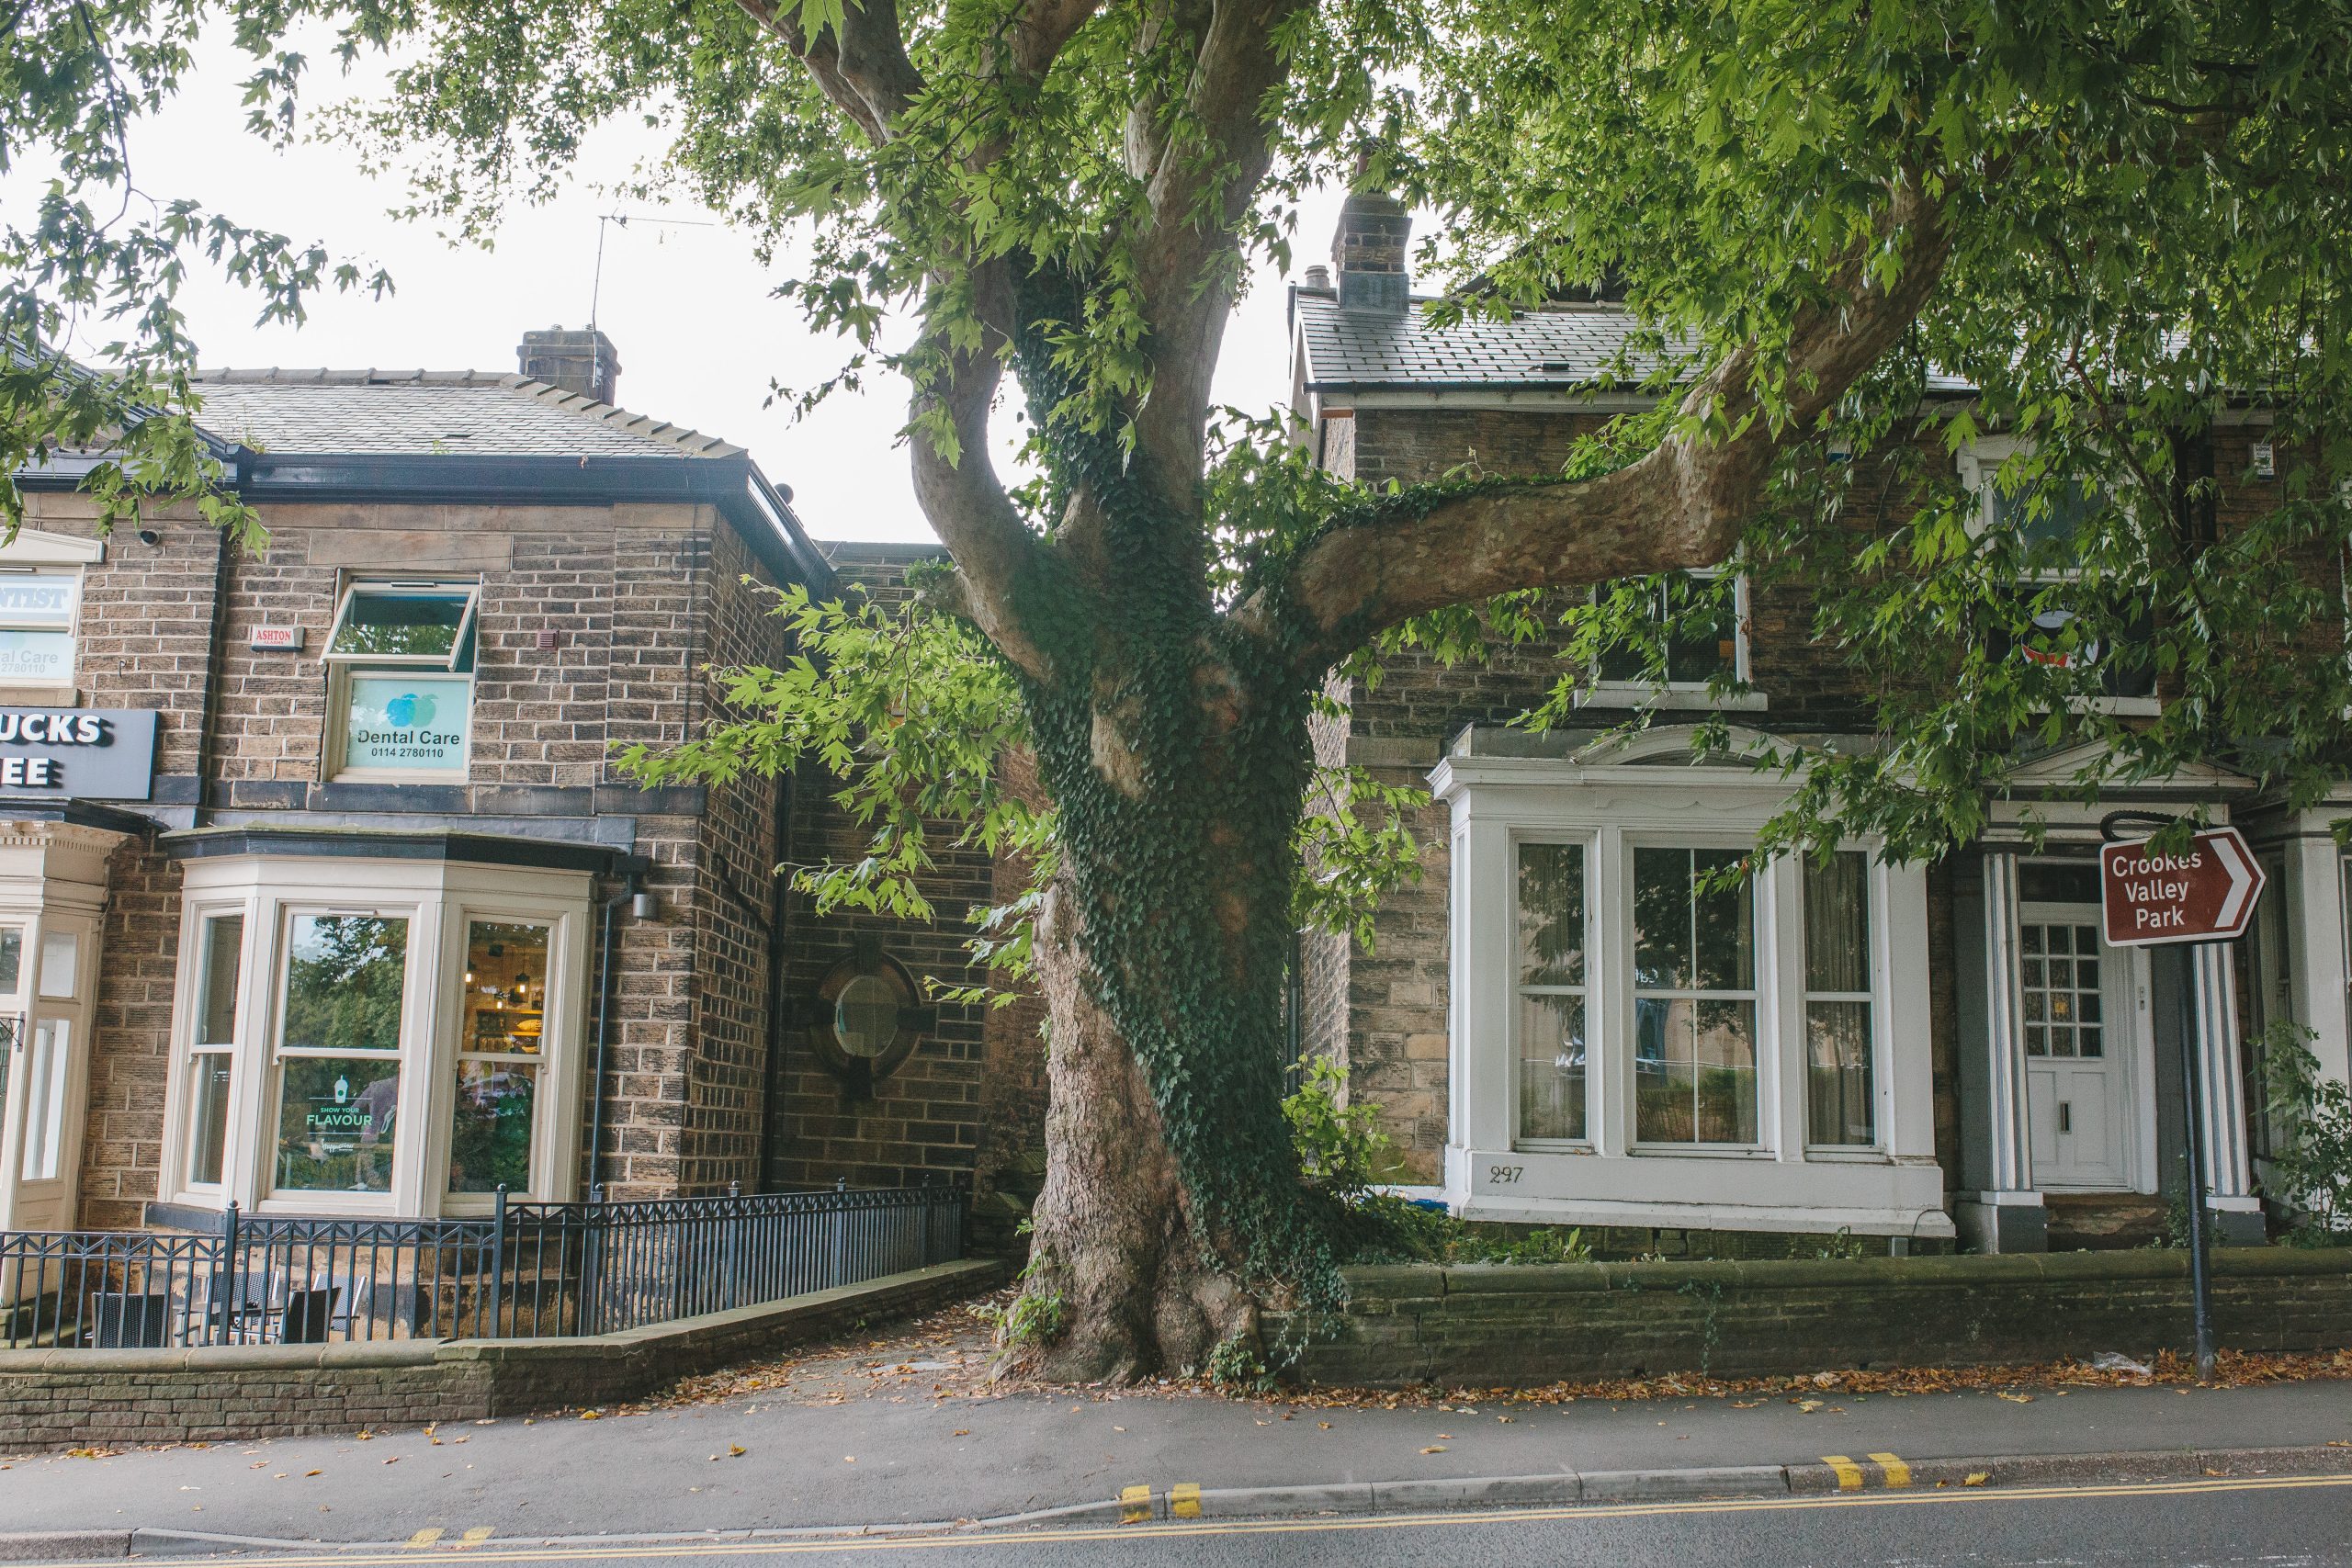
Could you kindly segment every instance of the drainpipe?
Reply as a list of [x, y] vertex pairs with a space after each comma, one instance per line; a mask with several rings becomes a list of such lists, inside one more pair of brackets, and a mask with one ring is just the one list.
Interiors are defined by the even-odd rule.
[[786, 1002], [790, 956], [786, 941], [791, 855], [792, 775], [782, 773], [775, 783], [773, 843], [777, 863], [772, 874], [769, 928], [770, 937], [768, 1049], [763, 1105], [758, 1174], [759, 1190], [768, 1191], [775, 1156], [784, 1141], [781, 1132], [786, 1099], [784, 1071], [791, 1016]]
[[600, 950], [596, 1034], [592, 1077], [592, 1117], [590, 1144], [586, 1164], [591, 1194], [602, 1190], [602, 1142], [613, 972], [615, 958], [615, 912], [624, 904], [630, 905], [633, 918], [650, 919], [652, 897], [640, 891], [637, 872], [629, 872], [621, 890], [600, 903]]

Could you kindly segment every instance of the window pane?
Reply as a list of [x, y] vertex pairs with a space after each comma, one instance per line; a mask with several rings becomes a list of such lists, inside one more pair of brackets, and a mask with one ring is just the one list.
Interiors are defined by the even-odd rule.
[[1813, 1001], [1807, 1005], [1808, 1081], [1808, 1142], [1816, 1145], [1870, 1145], [1875, 1142], [1870, 1004], [1862, 1001]]
[[1690, 853], [1683, 850], [1635, 848], [1634, 857], [1636, 985], [1652, 988], [1684, 988], [1690, 983]]
[[[1652, 626], [1664, 627], [1664, 679], [1671, 683], [1705, 684], [1718, 674], [1736, 674], [1737, 645], [1736, 583], [1675, 574], [1656, 581], [1650, 595]], [[1596, 664], [1599, 680], [1618, 683], [1654, 682], [1660, 675], [1648, 662], [1650, 649], [1620, 641], [1602, 651]]]
[[1702, 851], [1691, 853], [1692, 898], [1698, 988], [1744, 990], [1754, 987], [1753, 898], [1750, 886], [1744, 879], [1702, 892], [1698, 886], [1705, 878], [1736, 870], [1746, 857], [1735, 851]]
[[1521, 995], [1519, 1007], [1520, 1137], [1532, 1139], [1582, 1139], [1586, 1134], [1586, 1049], [1583, 998], [1576, 996]]
[[1825, 863], [1811, 859], [1804, 864], [1806, 989], [1818, 992], [1865, 992], [1871, 989], [1867, 858], [1860, 851], [1839, 851]]
[[70, 1054], [70, 1023], [64, 1019], [43, 1019], [35, 1026], [28, 1066], [28, 1096], [21, 1174], [26, 1180], [51, 1180], [60, 1176]]
[[401, 1064], [396, 1056], [288, 1057], [280, 1063], [280, 1098], [275, 1185], [277, 1190], [381, 1192], [390, 1190]]
[[23, 929], [18, 927], [0, 927], [0, 995], [14, 996], [20, 987], [23, 950]]
[[463, 592], [402, 593], [360, 588], [353, 591], [348, 611], [328, 651], [335, 655], [393, 657], [447, 657], [455, 650], [469, 595]]
[[232, 1043], [235, 1008], [242, 953], [243, 917], [240, 914], [209, 918], [204, 923], [200, 956], [194, 1043], [199, 1045], [225, 1045]]
[[460, 1049], [469, 1053], [536, 1054], [541, 1049], [545, 1015], [550, 928], [544, 925], [477, 920], [469, 922]]
[[0, 626], [69, 631], [72, 626], [80, 581], [78, 572], [0, 574]]
[[454, 1192], [489, 1192], [503, 1185], [519, 1196], [528, 1189], [534, 1101], [538, 1068], [536, 1063], [465, 1060], [458, 1064], [451, 1142], [449, 1190]]
[[1691, 1031], [1695, 1006], [1693, 1001], [1637, 998], [1635, 1049], [1636, 1139], [1645, 1142], [1692, 1142], [1695, 1130], [1695, 1055]]
[[289, 959], [281, 1039], [286, 1049], [395, 1052], [399, 1049], [409, 924], [405, 918], [366, 915], [297, 915], [291, 921]]
[[1518, 897], [1519, 900], [1520, 979], [1526, 985], [1575, 986], [1583, 984], [1586, 922], [1583, 848], [1573, 844], [1521, 844], [1519, 851]]
[[2029, 862], [2019, 868], [2020, 900], [2029, 903], [2099, 903], [2102, 897], [2098, 865], [2091, 862], [2058, 863]]
[[1697, 1068], [1697, 1142], [1747, 1144], [1757, 1141], [1757, 1078], [1756, 1039], [1753, 1004], [1747, 1001], [1702, 1001], [1696, 1005], [1695, 1029]]
[[71, 681], [74, 670], [74, 638], [66, 632], [0, 630], [0, 682], [62, 684]]
[[346, 681], [344, 767], [458, 773], [465, 768], [470, 721], [471, 682], [468, 677], [401, 673], [353, 674]]
[[222, 1179], [229, 1110], [232, 1058], [229, 1053], [213, 1052], [196, 1055], [191, 1060], [191, 1099], [189, 1180], [197, 1184], [218, 1185]]
[[2075, 536], [2090, 513], [2093, 491], [2075, 482], [2021, 485], [2013, 491], [1996, 479], [1992, 486], [1995, 519], [1998, 525], [2018, 529], [2020, 546], [2034, 553], [2035, 564], [2060, 569], [2074, 566], [2079, 557]]

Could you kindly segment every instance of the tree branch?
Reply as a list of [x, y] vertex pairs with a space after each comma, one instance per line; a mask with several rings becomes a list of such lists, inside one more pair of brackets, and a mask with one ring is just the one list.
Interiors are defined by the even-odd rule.
[[[1686, 422], [1724, 434], [1673, 434], [1628, 468], [1591, 480], [1460, 496], [1418, 517], [1398, 517], [1333, 530], [1303, 549], [1288, 575], [1292, 606], [1307, 626], [1311, 658], [1318, 667], [1344, 657], [1368, 638], [1415, 615], [1516, 590], [1591, 584], [1621, 577], [1714, 565], [1729, 554], [1751, 518], [1781, 446], [1826, 410], [1899, 339], [1932, 294], [1951, 243], [1937, 203], [1907, 176], [1896, 188], [1872, 239], [1840, 267], [1825, 303], [1803, 308], [1792, 321], [1786, 365], [1787, 406], [1778, 420], [1768, 418], [1756, 389], [1758, 350], [1753, 341], [1736, 350], [1690, 390], [1680, 407]], [[1891, 286], [1881, 285], [1871, 268], [1890, 242], [1901, 249], [1901, 270]], [[1263, 597], [1236, 612], [1244, 618], [1267, 615]]]
[[812, 39], [780, 0], [737, 0], [744, 11], [784, 41], [806, 65], [826, 96], [877, 144], [889, 141], [895, 122], [926, 85], [907, 53], [895, 0], [847, 0], [840, 33], [827, 28]]
[[[1011, 323], [1015, 307], [1006, 264], [1001, 260], [978, 265], [971, 275], [977, 312], [986, 326], [978, 346], [963, 350], [934, 338], [916, 350], [920, 360], [932, 349], [944, 367], [939, 380], [918, 389], [913, 412], [917, 427], [910, 437], [916, 498], [960, 570], [962, 612], [1019, 668], [1037, 681], [1051, 679], [1050, 662], [1024, 623], [1020, 609], [1022, 591], [1043, 568], [1041, 541], [1028, 528], [995, 472], [989, 448], [989, 419], [1002, 372], [1003, 330], [998, 323]], [[919, 425], [934, 410], [945, 412], [958, 448], [952, 461]]]
[[[1233, 233], [1247, 214], [1271, 164], [1271, 128], [1262, 108], [1267, 96], [1287, 75], [1288, 64], [1273, 35], [1308, 0], [1218, 0], [1208, 10], [1194, 64], [1173, 129], [1129, 138], [1132, 151], [1152, 161], [1139, 175], [1146, 179], [1149, 223], [1137, 249], [1138, 288], [1153, 362], [1152, 396], [1137, 414], [1137, 443], [1182, 502], [1198, 481], [1210, 389], [1240, 270]], [[1197, 24], [1198, 9], [1179, 5], [1168, 21], [1171, 28]]]

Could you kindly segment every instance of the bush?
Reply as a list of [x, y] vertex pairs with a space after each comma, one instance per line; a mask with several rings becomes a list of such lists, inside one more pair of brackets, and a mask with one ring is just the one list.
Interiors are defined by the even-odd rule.
[[1283, 1107], [1304, 1173], [1308, 1180], [1342, 1202], [1352, 1204], [1369, 1196], [1379, 1157], [1391, 1142], [1378, 1125], [1381, 1108], [1378, 1104], [1340, 1104], [1340, 1095], [1346, 1086], [1345, 1072], [1328, 1058], [1309, 1056], [1300, 1062], [1306, 1077], [1299, 1089], [1285, 1100]]
[[2256, 1043], [2265, 1071], [2268, 1109], [2281, 1132], [2268, 1164], [2264, 1185], [2270, 1195], [2295, 1210], [2301, 1218], [2293, 1238], [2307, 1245], [2352, 1244], [2352, 1092], [2345, 1083], [2322, 1077], [2317, 1058], [2308, 1046], [2312, 1032], [2284, 1020], [2269, 1027]]

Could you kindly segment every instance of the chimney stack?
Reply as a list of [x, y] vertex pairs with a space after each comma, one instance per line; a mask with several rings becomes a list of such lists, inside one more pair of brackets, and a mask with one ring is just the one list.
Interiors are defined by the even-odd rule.
[[1398, 200], [1380, 192], [1351, 192], [1342, 206], [1332, 253], [1338, 275], [1339, 305], [1343, 310], [1402, 316], [1409, 307], [1408, 254], [1411, 224], [1409, 213]]
[[526, 331], [517, 350], [519, 371], [525, 376], [608, 405], [616, 402], [617, 378], [621, 369], [614, 344], [599, 329], [568, 331], [559, 326], [544, 331]]

